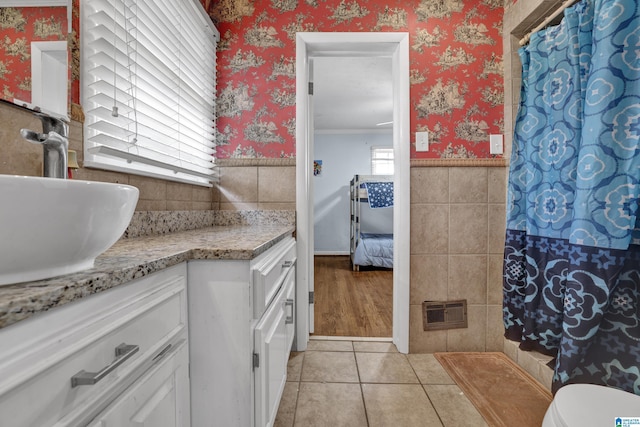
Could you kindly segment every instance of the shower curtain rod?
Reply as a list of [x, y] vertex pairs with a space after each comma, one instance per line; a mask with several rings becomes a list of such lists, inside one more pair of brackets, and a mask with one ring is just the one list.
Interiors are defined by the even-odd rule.
[[523, 46], [528, 43], [532, 35], [545, 27], [551, 22], [567, 8], [573, 4], [578, 0], [566, 0], [558, 9], [549, 16], [540, 24], [523, 37], [519, 42], [519, 46]]

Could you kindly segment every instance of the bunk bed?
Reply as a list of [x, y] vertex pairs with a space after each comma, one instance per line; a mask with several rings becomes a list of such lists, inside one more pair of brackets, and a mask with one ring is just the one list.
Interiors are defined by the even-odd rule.
[[[393, 175], [355, 175], [350, 184], [350, 218], [351, 222], [350, 229], [350, 254], [353, 271], [358, 271], [360, 266], [369, 266], [389, 268], [393, 268], [393, 211], [385, 208], [393, 208]], [[382, 215], [378, 215], [376, 211], [387, 211]], [[378, 224], [373, 223], [375, 218]]]

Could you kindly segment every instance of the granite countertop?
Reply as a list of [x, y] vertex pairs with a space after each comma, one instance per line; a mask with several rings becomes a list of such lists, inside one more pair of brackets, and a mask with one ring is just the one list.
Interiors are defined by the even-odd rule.
[[216, 226], [161, 235], [122, 239], [95, 260], [94, 268], [77, 273], [44, 280], [0, 287], [0, 328], [30, 317], [37, 313], [57, 307], [95, 293], [123, 284], [188, 260], [204, 259], [249, 260], [254, 258], [294, 231], [294, 225], [233, 225], [231, 226]]

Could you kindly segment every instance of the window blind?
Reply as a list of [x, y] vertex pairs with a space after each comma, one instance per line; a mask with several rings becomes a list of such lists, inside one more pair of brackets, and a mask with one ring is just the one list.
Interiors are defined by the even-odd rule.
[[108, 169], [209, 186], [217, 179], [215, 164], [215, 123], [216, 41], [220, 36], [198, 0], [86, 0], [81, 3], [82, 104], [85, 111], [85, 166]]

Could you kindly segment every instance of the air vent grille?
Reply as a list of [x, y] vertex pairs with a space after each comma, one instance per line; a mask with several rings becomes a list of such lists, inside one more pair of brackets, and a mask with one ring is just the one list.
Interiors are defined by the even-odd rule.
[[425, 331], [432, 330], [437, 330], [461, 328], [467, 328], [467, 300], [457, 300], [455, 301], [424, 301], [422, 305], [423, 307], [423, 328]]

